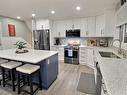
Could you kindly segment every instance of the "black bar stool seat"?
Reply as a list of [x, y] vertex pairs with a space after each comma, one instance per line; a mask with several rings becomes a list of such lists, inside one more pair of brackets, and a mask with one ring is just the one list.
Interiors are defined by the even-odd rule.
[[[41, 80], [40, 67], [41, 66], [36, 65], [26, 64], [22, 66], [16, 68], [16, 70], [18, 74], [18, 93], [19, 95], [21, 91], [25, 92], [31, 95], [33, 95], [39, 88], [42, 89], [41, 83], [42, 84]], [[21, 82], [20, 76], [23, 75], [27, 77], [29, 81], [26, 82], [29, 84], [30, 88], [30, 92], [26, 91], [28, 90], [21, 89], [26, 85], [22, 86], [21, 87], [21, 83], [20, 80]], [[34, 92], [33, 89], [33, 85], [32, 78], [37, 72], [38, 74], [38, 78], [39, 82], [38, 86], [35, 90]]]

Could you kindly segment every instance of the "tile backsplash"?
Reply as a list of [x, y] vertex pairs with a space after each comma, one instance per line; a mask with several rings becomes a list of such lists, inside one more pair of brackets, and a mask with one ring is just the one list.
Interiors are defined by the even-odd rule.
[[80, 45], [87, 45], [87, 40], [85, 40], [82, 38], [64, 38], [60, 39], [60, 41], [62, 45], [66, 45], [71, 41], [80, 41]]
[[85, 46], [90, 45], [88, 44], [90, 40], [96, 40], [96, 45], [99, 46], [99, 41], [100, 39], [104, 39], [108, 40], [108, 45], [110, 46], [113, 39], [111, 38], [107, 39], [109, 38], [59, 38], [61, 45], [69, 45], [67, 44], [71, 41], [80, 41], [80, 45], [84, 45]]

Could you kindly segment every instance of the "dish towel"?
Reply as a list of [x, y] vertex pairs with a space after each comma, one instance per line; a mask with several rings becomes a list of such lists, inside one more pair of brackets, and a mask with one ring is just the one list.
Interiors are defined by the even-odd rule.
[[73, 56], [73, 50], [72, 49], [68, 49], [68, 56], [71, 57]]

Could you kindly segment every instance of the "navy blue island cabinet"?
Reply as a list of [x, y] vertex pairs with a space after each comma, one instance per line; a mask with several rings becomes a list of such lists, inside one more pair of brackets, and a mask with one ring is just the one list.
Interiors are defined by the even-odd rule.
[[[41, 75], [42, 81], [42, 85], [43, 89], [48, 89], [57, 78], [58, 74], [58, 54], [54, 54], [56, 55], [51, 56], [48, 58], [44, 60], [43, 60], [36, 65], [40, 65]], [[35, 77], [34, 80], [37, 84], [38, 80], [37, 78], [39, 77]]]

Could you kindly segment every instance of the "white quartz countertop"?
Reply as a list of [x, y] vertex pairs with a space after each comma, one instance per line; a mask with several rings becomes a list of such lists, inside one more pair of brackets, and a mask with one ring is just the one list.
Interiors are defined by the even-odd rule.
[[13, 60], [20, 61], [24, 62], [35, 63], [35, 64], [52, 56], [58, 53], [59, 52], [53, 51], [39, 50], [35, 50], [29, 49], [29, 52], [27, 53], [17, 54], [15, 53], [16, 49], [8, 49], [6, 50], [0, 50], [0, 58], [3, 58]]
[[99, 51], [109, 51], [114, 53], [117, 54], [116, 52], [111, 49], [107, 48], [109, 49], [96, 49], [95, 53], [96, 51], [95, 55], [99, 64], [102, 75], [107, 89], [108, 95], [127, 95], [127, 59], [123, 59], [122, 57], [122, 59], [110, 58], [104, 58], [100, 56]]

